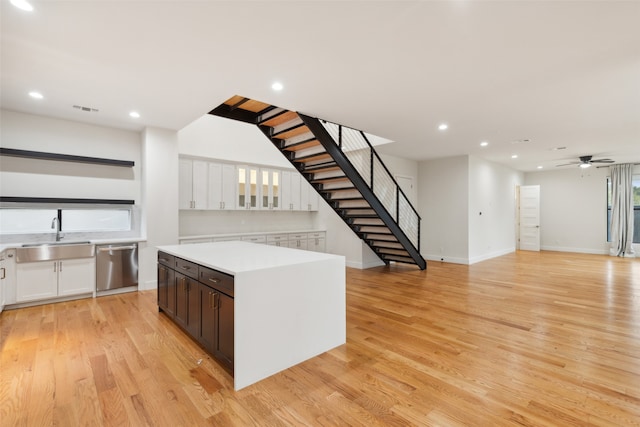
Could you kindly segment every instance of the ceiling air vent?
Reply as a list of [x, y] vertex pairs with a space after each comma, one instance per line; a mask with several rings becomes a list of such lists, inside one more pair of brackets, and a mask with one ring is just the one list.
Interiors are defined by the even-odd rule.
[[83, 106], [77, 105], [73, 105], [73, 108], [78, 109], [82, 111], [89, 112], [98, 112], [99, 110], [94, 108]]
[[511, 144], [526, 144], [531, 142], [531, 140], [527, 138], [523, 138], [525, 139], [520, 139], [511, 141]]

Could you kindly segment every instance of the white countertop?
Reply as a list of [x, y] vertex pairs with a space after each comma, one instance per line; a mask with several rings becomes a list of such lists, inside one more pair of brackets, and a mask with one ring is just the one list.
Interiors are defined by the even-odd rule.
[[[75, 239], [71, 239], [67, 241], [62, 240], [58, 243], [64, 244], [65, 243], [72, 244], [76, 241], [88, 241], [92, 244], [98, 245], [107, 244], [133, 243], [137, 243], [146, 241], [146, 238], [142, 237], [134, 238], [116, 238], [110, 239], [106, 238], [89, 240], [89, 239], [84, 240], [84, 239], [77, 240]], [[48, 242], [29, 241], [31, 242], [28, 242], [0, 243], [0, 253], [1, 253], [8, 249], [20, 248], [25, 244], [36, 244], [40, 243], [45, 244]]]
[[199, 235], [195, 235], [179, 236], [179, 240], [200, 239], [210, 238], [233, 237], [239, 236], [270, 235], [294, 234], [299, 233], [305, 233], [326, 232], [326, 229], [302, 229], [300, 230], [292, 230], [270, 231], [261, 232], [263, 231], [246, 232], [228, 233], [207, 234]]
[[301, 264], [330, 259], [340, 259], [344, 260], [344, 256], [274, 246], [270, 246], [240, 241], [232, 241], [230, 242], [198, 243], [185, 245], [160, 246], [156, 249], [170, 254], [225, 273], [233, 275], [244, 272], [275, 268], [290, 265]]

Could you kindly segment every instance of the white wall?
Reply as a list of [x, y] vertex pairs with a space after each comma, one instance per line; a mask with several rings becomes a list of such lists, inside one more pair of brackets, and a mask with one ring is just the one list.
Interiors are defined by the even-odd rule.
[[141, 154], [140, 133], [91, 125], [82, 123], [2, 110], [0, 120], [0, 140], [2, 147], [34, 151], [134, 161], [134, 168], [79, 163], [0, 156], [0, 195], [5, 196], [71, 198], [114, 199], [130, 199], [139, 205], [141, 190]]
[[139, 289], [154, 289], [156, 285], [157, 246], [178, 244], [178, 145], [176, 132], [157, 128], [146, 128], [143, 135], [143, 150], [144, 172], [143, 202], [145, 214], [143, 228], [147, 240], [139, 245]]
[[[606, 180], [609, 175], [609, 168], [597, 168], [581, 169], [573, 168], [534, 172], [525, 174], [525, 185], [540, 185], [541, 231], [541, 249], [547, 250], [602, 254], [608, 254], [608, 246], [606, 238], [606, 211], [607, 193]], [[633, 173], [640, 175], [640, 167], [636, 166]]]
[[468, 213], [469, 229], [469, 264], [516, 251], [516, 187], [524, 183], [524, 174], [513, 169], [472, 156], [469, 156], [469, 209]]
[[418, 162], [416, 161], [393, 156], [380, 154], [382, 160], [395, 178], [399, 176], [412, 179], [413, 184], [413, 188], [409, 189], [403, 189], [407, 197], [416, 210], [418, 206]]
[[447, 262], [468, 264], [469, 248], [468, 244], [469, 228], [468, 220], [469, 188], [469, 161], [467, 156], [452, 157], [420, 162], [418, 166], [418, 211], [422, 217], [420, 247], [423, 257], [429, 260], [443, 260]]
[[259, 164], [283, 168], [293, 169], [291, 164], [255, 125], [207, 114], [193, 122], [178, 132], [179, 154], [221, 159], [236, 162], [244, 162], [252, 164]]
[[422, 217], [421, 240], [421, 252], [426, 259], [465, 264], [470, 264], [515, 251], [516, 204], [515, 197], [515, 188], [523, 182], [523, 174], [507, 167], [471, 156], [458, 156], [420, 162], [419, 167], [419, 211]]

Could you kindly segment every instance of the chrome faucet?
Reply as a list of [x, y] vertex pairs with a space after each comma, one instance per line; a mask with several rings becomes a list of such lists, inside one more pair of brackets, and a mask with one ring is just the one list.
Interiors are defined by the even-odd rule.
[[57, 217], [54, 217], [52, 221], [51, 226], [52, 229], [56, 229], [56, 242], [58, 242], [64, 237], [61, 233], [61, 229], [60, 222]]

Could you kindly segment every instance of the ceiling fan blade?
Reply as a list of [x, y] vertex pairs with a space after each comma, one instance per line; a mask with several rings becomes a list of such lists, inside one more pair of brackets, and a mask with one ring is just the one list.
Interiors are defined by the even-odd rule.
[[598, 159], [594, 160], [591, 160], [592, 163], [614, 163], [614, 160], [610, 159]]
[[568, 163], [564, 164], [556, 165], [556, 167], [569, 166], [571, 166], [581, 164], [581, 162], [571, 162], [573, 163]]

